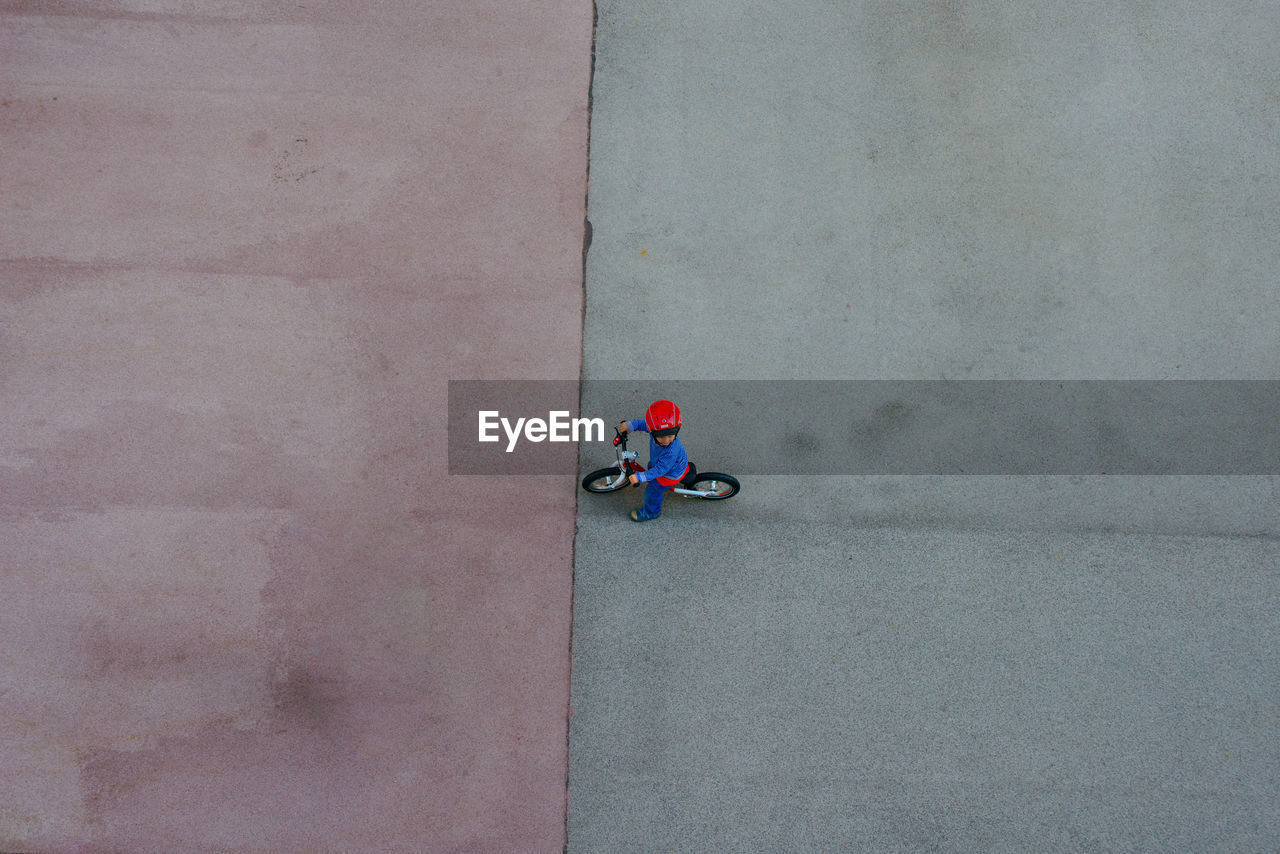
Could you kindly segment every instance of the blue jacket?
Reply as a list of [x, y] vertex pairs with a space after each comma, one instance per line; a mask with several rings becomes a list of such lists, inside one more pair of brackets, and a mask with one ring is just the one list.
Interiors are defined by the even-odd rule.
[[[649, 461], [647, 469], [636, 476], [640, 482], [649, 482], [664, 477], [674, 480], [680, 478], [686, 471], [688, 464], [687, 454], [677, 436], [667, 447], [660, 446], [651, 436]], [[644, 418], [627, 421], [628, 429], [633, 432], [649, 432]]]

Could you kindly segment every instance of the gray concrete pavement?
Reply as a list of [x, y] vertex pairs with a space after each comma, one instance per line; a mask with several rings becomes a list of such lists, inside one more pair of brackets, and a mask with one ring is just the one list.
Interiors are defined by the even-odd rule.
[[669, 507], [660, 530], [623, 523], [624, 500], [601, 499], [583, 507], [578, 538], [570, 851], [1269, 850], [1280, 832], [1272, 797], [1277, 762], [1275, 674], [1280, 668], [1276, 539], [1062, 530], [1022, 531], [957, 524], [814, 520], [768, 479], [727, 504]]
[[[1275, 477], [750, 478], [730, 503], [672, 506], [660, 521], [641, 527], [624, 518], [639, 496], [581, 496], [576, 565], [569, 851], [1271, 850], [1280, 845], [1280, 695], [1277, 680], [1280, 490]], [[1280, 371], [1280, 248], [1280, 106], [1275, 99], [1280, 15], [1255, 4], [1118, 4], [661, 3], [645, 5], [599, 4], [584, 368], [587, 379], [1271, 379]], [[729, 437], [690, 436], [692, 458], [706, 467]]]
[[[601, 3], [592, 134], [591, 222], [586, 371], [589, 378], [1163, 379], [1273, 377], [1280, 364], [1280, 301], [1275, 300], [1278, 160], [1274, 15], [1258, 4], [1075, 4], [1068, 12], [1043, 3], [1014, 7], [984, 3], [707, 3], [651, 3], [643, 10]], [[640, 310], [625, 323], [605, 316], [625, 296]]]

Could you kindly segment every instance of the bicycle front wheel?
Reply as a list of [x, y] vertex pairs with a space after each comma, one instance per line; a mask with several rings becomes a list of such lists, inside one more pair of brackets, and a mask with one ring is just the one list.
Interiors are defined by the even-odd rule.
[[594, 471], [584, 477], [581, 482], [582, 486], [586, 491], [594, 493], [608, 493], [622, 488], [628, 484], [624, 478], [618, 483], [621, 473], [619, 467], [615, 466]]
[[700, 497], [709, 500], [721, 500], [729, 498], [737, 494], [740, 488], [738, 480], [730, 475], [714, 472], [705, 472], [696, 476], [693, 480], [690, 488], [708, 493]]

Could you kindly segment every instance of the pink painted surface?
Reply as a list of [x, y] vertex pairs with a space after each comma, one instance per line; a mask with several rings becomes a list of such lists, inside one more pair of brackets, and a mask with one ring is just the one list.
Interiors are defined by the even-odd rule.
[[572, 378], [578, 375], [591, 3], [562, 0], [270, 4], [228, 0], [68, 0], [0, 6], [0, 683], [0, 851], [559, 851], [563, 847], [574, 485], [568, 477], [490, 483], [446, 474], [446, 381], [451, 378]]

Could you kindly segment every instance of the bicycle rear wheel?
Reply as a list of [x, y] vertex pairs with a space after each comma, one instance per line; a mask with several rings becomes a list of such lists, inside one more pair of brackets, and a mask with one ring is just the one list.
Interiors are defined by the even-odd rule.
[[737, 494], [740, 488], [738, 480], [730, 475], [714, 472], [706, 472], [696, 475], [689, 488], [709, 493], [701, 497], [707, 500], [721, 500], [729, 498]]
[[615, 466], [594, 471], [584, 477], [581, 482], [582, 486], [586, 491], [599, 494], [612, 492], [622, 488], [628, 484], [624, 478], [618, 485], [614, 485], [621, 473], [619, 467]]

